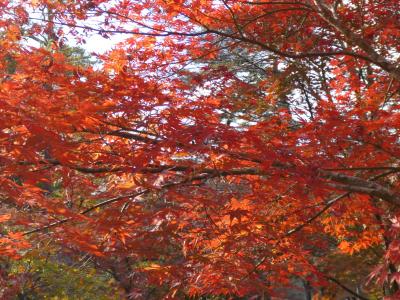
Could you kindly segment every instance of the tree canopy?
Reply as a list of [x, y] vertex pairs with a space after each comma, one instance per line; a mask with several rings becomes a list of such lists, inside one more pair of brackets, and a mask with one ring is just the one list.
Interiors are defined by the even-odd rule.
[[[73, 271], [73, 262], [89, 256], [94, 269], [106, 271], [116, 280], [129, 299], [185, 298], [207, 296], [242, 297], [280, 297], [299, 280], [314, 291], [335, 286], [363, 299], [372, 294], [389, 299], [400, 298], [400, 180], [400, 108], [398, 103], [400, 87], [400, 4], [398, 0], [298, 0], [294, 1], [194, 0], [78, 0], [74, 1], [52, 0], [0, 1], [0, 176], [1, 224], [0, 253], [4, 261], [23, 260], [51, 243], [59, 252], [48, 266], [59, 263]], [[3, 296], [16, 294], [17, 285], [6, 286], [11, 275], [17, 284], [22, 279], [4, 271], [0, 276]], [[102, 39], [97, 52], [87, 53], [84, 46], [94, 38]], [[110, 50], [101, 49], [102, 44], [113, 44]], [[365, 290], [355, 289], [354, 281]], [[87, 285], [97, 285], [87, 278]]]

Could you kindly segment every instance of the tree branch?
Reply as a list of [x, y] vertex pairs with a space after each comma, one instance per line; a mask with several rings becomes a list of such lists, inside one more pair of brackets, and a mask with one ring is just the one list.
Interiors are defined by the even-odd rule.
[[[380, 198], [390, 203], [400, 206], [400, 195], [384, 186], [375, 182], [368, 181], [368, 180], [353, 176], [342, 174], [340, 173], [321, 170], [320, 173], [322, 177], [339, 183], [340, 184], [332, 183], [327, 184], [335, 188], [341, 189], [353, 192], [363, 193]], [[399, 172], [399, 169], [393, 169], [388, 172], [390, 173]]]
[[346, 286], [336, 279], [334, 277], [330, 276], [325, 276], [324, 274], [324, 277], [330, 281], [331, 281], [340, 287], [344, 290], [356, 297], [357, 299], [362, 300], [369, 300], [369, 299], [364, 297]]

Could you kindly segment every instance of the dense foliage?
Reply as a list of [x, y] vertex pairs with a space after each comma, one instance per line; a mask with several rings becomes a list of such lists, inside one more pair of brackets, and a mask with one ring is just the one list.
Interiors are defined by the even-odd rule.
[[[399, 109], [400, 67], [400, 4], [398, 0], [298, 0], [294, 1], [194, 0], [78, 0], [74, 1], [52, 0], [4, 1], [0, 2], [0, 170], [1, 226], [0, 251], [4, 265], [0, 280], [2, 297], [11, 299], [21, 292], [27, 277], [38, 278], [41, 287], [34, 291], [50, 297], [76, 297], [77, 281], [83, 286], [82, 293], [101, 293], [108, 300], [123, 291], [128, 299], [149, 299], [199, 297], [284, 297], [302, 284], [308, 295], [337, 293], [340, 289], [364, 299], [371, 297], [399, 300], [400, 268], [400, 173]], [[77, 278], [74, 270], [87, 259], [92, 274]], [[54, 279], [53, 272], [63, 273], [71, 288], [61, 287]], [[97, 40], [99, 51], [86, 54], [84, 50], [93, 39]], [[29, 261], [36, 271], [14, 271]], [[100, 49], [103, 44], [113, 45], [111, 50]]]

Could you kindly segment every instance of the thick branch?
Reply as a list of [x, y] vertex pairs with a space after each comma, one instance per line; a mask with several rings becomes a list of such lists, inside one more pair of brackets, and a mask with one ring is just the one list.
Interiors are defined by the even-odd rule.
[[349, 44], [359, 47], [362, 50], [368, 55], [368, 59], [392, 75], [397, 79], [400, 80], [400, 69], [395, 65], [386, 60], [386, 58], [381, 55], [377, 53], [370, 43], [357, 34], [352, 30], [346, 27], [333, 13], [329, 6], [321, 0], [314, 0], [314, 3], [318, 9], [319, 15], [329, 24], [341, 33]]
[[[160, 187], [160, 189], [164, 189], [169, 188], [175, 186], [179, 186], [192, 181], [210, 179], [215, 177], [233, 175], [241, 175], [245, 174], [248, 175], [257, 172], [256, 169], [250, 168], [244, 168], [242, 169], [234, 169], [226, 171], [221, 172], [217, 172], [211, 169], [206, 172], [203, 170], [202, 174], [198, 174], [187, 178], [181, 181], [177, 182], [170, 182], [165, 184]], [[152, 189], [147, 189], [140, 192], [130, 193], [132, 194], [123, 195], [104, 200], [97, 204], [83, 210], [78, 214], [85, 215], [94, 210], [122, 200], [127, 198], [134, 199], [134, 198], [148, 193], [152, 191]], [[24, 235], [28, 235], [39, 232], [59, 226], [73, 219], [74, 218], [70, 217], [51, 223], [48, 225], [25, 232]]]
[[[380, 198], [390, 203], [400, 206], [400, 195], [386, 187], [378, 183], [369, 181], [369, 180], [358, 177], [343, 174], [335, 172], [325, 171], [320, 171], [321, 177], [337, 182], [339, 184], [333, 183], [327, 184], [335, 188], [341, 189], [353, 192], [363, 193]], [[399, 170], [395, 170], [391, 173], [398, 171]]]

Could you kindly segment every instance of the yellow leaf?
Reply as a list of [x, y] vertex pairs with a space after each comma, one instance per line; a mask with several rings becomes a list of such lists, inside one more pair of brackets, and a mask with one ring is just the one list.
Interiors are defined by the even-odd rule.
[[0, 215], [0, 222], [3, 222], [8, 221], [11, 217], [11, 215], [10, 214], [6, 214], [4, 215]]
[[161, 266], [157, 264], [154, 263], [150, 264], [150, 265], [143, 268], [145, 270], [160, 270], [161, 268]]

